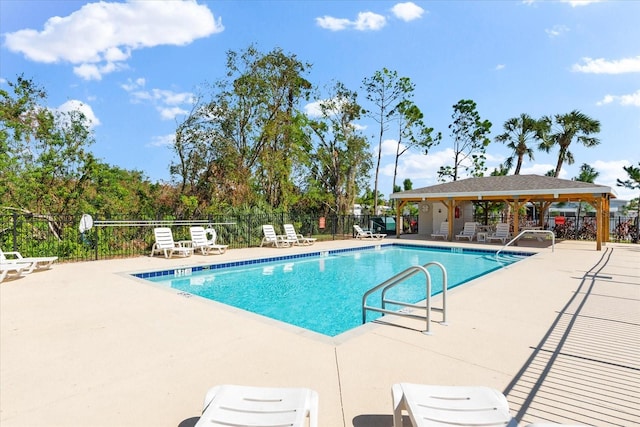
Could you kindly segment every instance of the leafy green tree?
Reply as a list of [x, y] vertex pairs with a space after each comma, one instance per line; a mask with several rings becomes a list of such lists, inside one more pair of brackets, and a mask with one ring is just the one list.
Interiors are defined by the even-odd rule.
[[[374, 75], [363, 80], [363, 87], [366, 93], [366, 99], [374, 105], [374, 108], [368, 109], [366, 114], [378, 124], [377, 153], [375, 168], [374, 188], [373, 193], [378, 195], [379, 191], [379, 177], [380, 165], [382, 154], [382, 144], [384, 140], [385, 133], [388, 129], [391, 123], [397, 120], [401, 114], [399, 106], [411, 98], [415, 89], [415, 86], [408, 77], [399, 77], [397, 72], [384, 68], [375, 72]], [[378, 207], [378, 199], [374, 197], [374, 213], [377, 213]]]
[[586, 147], [593, 147], [600, 143], [599, 139], [591, 135], [600, 133], [600, 121], [593, 119], [577, 110], [574, 110], [569, 113], [554, 115], [553, 128], [549, 117], [543, 119], [547, 122], [551, 129], [549, 134], [540, 145], [541, 150], [549, 152], [556, 144], [559, 148], [557, 164], [553, 176], [557, 178], [559, 175], [562, 167], [565, 162], [570, 165], [574, 163], [574, 158], [573, 153], [568, 149], [574, 140]]
[[581, 165], [579, 175], [573, 178], [574, 181], [577, 181], [589, 183], [594, 183], [598, 176], [599, 176], [599, 172], [589, 164], [585, 163]]
[[309, 121], [309, 125], [314, 137], [314, 152], [312, 156], [312, 162], [310, 178], [312, 187], [318, 188], [320, 193], [326, 195], [324, 202], [332, 211], [342, 214], [348, 213], [352, 208], [358, 193], [365, 185], [371, 165], [371, 156], [368, 143], [354, 124], [361, 116], [363, 110], [357, 101], [357, 94], [338, 82], [332, 89], [329, 97], [319, 103], [320, 109], [320, 119]]
[[[640, 190], [640, 161], [637, 168], [632, 165], [623, 167], [624, 171], [628, 174], [628, 179], [624, 180], [617, 179], [617, 186], [623, 187], [634, 190]], [[640, 238], [640, 196], [634, 200], [636, 207], [637, 211], [636, 220], [636, 231], [635, 242], [637, 243]]]
[[490, 142], [489, 135], [492, 124], [489, 120], [481, 120], [475, 101], [469, 100], [461, 100], [453, 106], [454, 111], [452, 115], [453, 122], [448, 126], [451, 132], [454, 154], [453, 165], [441, 166], [438, 172], [439, 180], [443, 182], [449, 180], [458, 181], [461, 169], [476, 177], [483, 176], [485, 170], [486, 148]]
[[504, 143], [512, 152], [511, 156], [506, 159], [504, 166], [509, 171], [513, 166], [514, 160], [516, 163], [514, 175], [519, 175], [525, 156], [530, 160], [534, 160], [534, 152], [531, 146], [534, 143], [539, 146], [548, 130], [547, 121], [534, 119], [527, 114], [523, 113], [518, 117], [511, 118], [504, 123], [504, 132], [495, 138], [497, 142]]
[[413, 185], [412, 181], [408, 178], [403, 181], [403, 191], [407, 191], [412, 190], [413, 186]]
[[[573, 178], [574, 181], [577, 181], [589, 183], [594, 183], [598, 176], [599, 176], [599, 172], [589, 164], [585, 163], [581, 165], [579, 175]], [[583, 204], [581, 201], [578, 205], [578, 210], [577, 214], [579, 219], [582, 210]]]
[[0, 164], [3, 168], [3, 178], [0, 187], [3, 205], [26, 212], [65, 213], [75, 213], [81, 208], [80, 203], [87, 188], [87, 184], [96, 161], [88, 149], [94, 141], [91, 124], [85, 115], [79, 110], [64, 112], [54, 111], [43, 105], [46, 100], [46, 91], [31, 80], [19, 75], [16, 81], [8, 83], [10, 91], [0, 90], [0, 145], [2, 149], [0, 156]]
[[211, 86], [211, 100], [205, 100], [200, 96], [190, 115], [178, 126], [174, 148], [179, 160], [171, 165], [171, 172], [181, 178], [184, 189], [197, 197], [205, 205], [216, 203], [220, 206], [233, 206], [254, 205], [261, 199], [271, 206], [286, 209], [294, 203], [296, 192], [292, 179], [294, 165], [307, 161], [307, 153], [310, 147], [308, 137], [303, 130], [306, 120], [298, 105], [309, 96], [311, 85], [303, 76], [311, 66], [300, 61], [293, 55], [287, 55], [277, 48], [265, 54], [251, 46], [240, 53], [228, 51], [225, 77]]
[[435, 145], [439, 143], [441, 139], [441, 133], [434, 134], [434, 129], [426, 125], [423, 120], [424, 116], [420, 109], [411, 100], [405, 100], [400, 102], [397, 108], [398, 112], [398, 135], [394, 165], [393, 186], [395, 192], [398, 166], [400, 157], [408, 151], [412, 149], [418, 149], [425, 154]]
[[628, 166], [624, 166], [623, 169], [628, 175], [628, 180], [623, 180], [617, 179], [617, 186], [623, 187], [634, 190], [640, 190], [640, 161], [637, 168], [632, 165]]
[[508, 175], [510, 168], [503, 164], [501, 164], [490, 173], [490, 176], [504, 176]]

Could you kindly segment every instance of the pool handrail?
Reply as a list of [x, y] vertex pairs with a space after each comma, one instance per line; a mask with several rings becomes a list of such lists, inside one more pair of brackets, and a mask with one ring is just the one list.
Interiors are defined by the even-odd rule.
[[533, 234], [551, 234], [552, 240], [552, 252], [556, 251], [555, 250], [555, 232], [548, 230], [538, 230], [533, 229], [529, 230], [525, 230], [521, 231], [518, 235], [508, 242], [500, 249], [496, 253], [495, 255], [497, 258], [501, 251], [524, 235], [528, 233]]
[[[440, 323], [446, 326], [446, 305], [447, 283], [447, 275], [446, 270], [442, 264], [436, 261], [427, 263], [422, 266], [418, 265], [410, 267], [388, 279], [366, 292], [363, 296], [362, 301], [363, 323], [366, 323], [366, 314], [367, 310], [373, 311], [385, 314], [391, 314], [402, 317], [424, 320], [426, 321], [426, 329], [422, 332], [427, 335], [431, 335], [430, 327], [431, 319], [431, 311], [434, 310], [443, 313], [443, 319]], [[421, 272], [425, 274], [426, 298], [424, 305], [403, 302], [385, 299], [386, 292], [393, 287]], [[431, 300], [431, 275], [426, 268], [433, 265], [439, 267], [443, 273], [442, 308], [432, 307]], [[386, 304], [390, 304], [413, 308], [426, 309], [425, 316], [386, 309]], [[382, 288], [381, 297], [381, 308], [369, 306], [366, 304], [369, 295]]]

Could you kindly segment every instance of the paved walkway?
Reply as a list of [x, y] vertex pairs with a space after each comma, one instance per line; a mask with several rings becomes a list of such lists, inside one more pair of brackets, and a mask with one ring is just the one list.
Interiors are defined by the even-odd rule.
[[537, 255], [453, 290], [449, 296], [449, 326], [433, 324], [433, 336], [420, 334], [421, 322], [401, 321], [403, 327], [372, 323], [334, 339], [311, 333], [197, 297], [192, 297], [130, 277], [127, 273], [193, 264], [253, 258], [273, 254], [361, 245], [360, 241], [317, 242], [312, 248], [230, 250], [226, 254], [167, 260], [159, 257], [58, 264], [51, 270], [0, 283], [0, 424], [4, 426], [194, 426], [207, 388], [223, 383], [314, 388], [320, 395], [320, 426], [391, 427], [391, 384], [399, 382], [492, 386], [504, 392], [522, 425], [535, 421], [582, 423], [600, 426], [631, 426], [640, 424], [640, 245], [607, 244], [602, 252], [595, 251], [593, 242], [561, 242], [554, 250], [542, 247]]

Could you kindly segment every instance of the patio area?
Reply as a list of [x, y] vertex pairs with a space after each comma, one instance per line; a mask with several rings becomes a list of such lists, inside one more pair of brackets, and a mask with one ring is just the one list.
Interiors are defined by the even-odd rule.
[[[309, 247], [232, 249], [221, 255], [163, 258], [146, 256], [127, 259], [56, 264], [53, 269], [0, 283], [0, 425], [7, 426], [152, 426], [191, 427], [197, 421], [207, 389], [218, 384], [234, 384], [313, 388], [320, 397], [319, 425], [330, 427], [392, 427], [391, 385], [400, 382], [452, 385], [486, 385], [504, 392], [521, 426], [533, 422], [582, 423], [597, 426], [640, 426], [640, 246], [606, 242], [601, 251], [595, 251], [593, 242], [557, 241], [555, 250], [532, 239], [516, 249], [536, 251], [537, 255], [449, 291], [449, 326], [434, 323], [431, 337], [420, 333], [424, 323], [403, 319], [396, 325], [371, 323], [333, 339], [131, 277], [129, 273], [294, 253], [363, 246], [371, 242], [352, 240], [318, 242]], [[498, 249], [503, 245], [402, 239], [406, 243]], [[389, 236], [383, 243], [399, 242]]]

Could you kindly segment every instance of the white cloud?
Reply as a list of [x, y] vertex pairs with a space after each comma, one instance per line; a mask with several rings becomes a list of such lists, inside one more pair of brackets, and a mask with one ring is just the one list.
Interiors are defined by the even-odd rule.
[[549, 29], [545, 29], [546, 34], [551, 38], [560, 36], [565, 34], [569, 32], [569, 28], [567, 26], [563, 25], [554, 25], [553, 27]]
[[88, 3], [75, 12], [65, 17], [52, 17], [45, 23], [42, 31], [27, 29], [5, 34], [5, 44], [10, 51], [22, 53], [27, 58], [35, 62], [52, 63], [67, 62], [75, 65], [74, 72], [83, 79], [99, 79], [105, 74], [124, 68], [124, 61], [130, 58], [133, 50], [164, 45], [172, 45], [179, 46], [189, 44], [195, 40], [225, 30], [219, 17], [217, 21], [208, 8], [193, 1], [148, 1], [132, 2], [112, 3], [108, 2]]
[[616, 102], [623, 106], [633, 106], [640, 107], [640, 89], [634, 93], [630, 94], [617, 96], [615, 95], [607, 95], [600, 101], [596, 104], [600, 106]]
[[63, 113], [67, 113], [73, 111], [80, 111], [84, 115], [88, 122], [90, 129], [101, 124], [100, 121], [95, 114], [90, 106], [78, 100], [68, 100], [55, 109], [55, 110]]
[[153, 104], [163, 120], [168, 120], [173, 119], [179, 115], [184, 115], [189, 114], [187, 110], [179, 106], [182, 105], [191, 105], [195, 102], [195, 98], [193, 94], [189, 92], [175, 92], [170, 90], [158, 89], [145, 90], [146, 81], [143, 77], [135, 80], [128, 79], [127, 83], [121, 84], [121, 87], [130, 94], [133, 103], [148, 103]]
[[187, 115], [188, 111], [184, 109], [177, 107], [168, 107], [170, 108], [163, 107], [159, 107], [157, 108], [160, 113], [162, 119], [165, 120], [170, 120], [180, 115]]
[[598, 3], [602, 1], [603, 0], [561, 0], [562, 3], [567, 3], [571, 5], [571, 7], [575, 7], [586, 6], [590, 4]]
[[620, 160], [606, 161], [596, 160], [592, 165], [596, 171], [600, 173], [596, 181], [597, 184], [609, 186], [617, 193], [619, 199], [626, 200], [630, 200], [638, 197], [638, 190], [632, 190], [617, 186], [617, 179], [626, 180], [629, 178], [627, 173], [623, 169], [623, 167], [632, 165], [628, 160]]
[[498, 64], [495, 68], [496, 71], [498, 71], [502, 70], [506, 68], [506, 65], [504, 64]]
[[[522, 175], [532, 174], [544, 176], [547, 172], [551, 170], [555, 170], [556, 166], [555, 164], [539, 163], [525, 163], [525, 165], [521, 168], [520, 173]], [[570, 179], [566, 170], [566, 167], [562, 167], [559, 178], [564, 179]]]
[[360, 12], [354, 22], [348, 19], [340, 18], [336, 18], [329, 16], [325, 16], [316, 18], [316, 24], [322, 28], [334, 31], [339, 31], [351, 28], [361, 31], [374, 31], [379, 30], [386, 25], [386, 19], [384, 16], [371, 12]]
[[[397, 149], [397, 140], [393, 139], [387, 139], [382, 141], [382, 156], [390, 156], [394, 162]], [[373, 149], [375, 156], [377, 156], [378, 144], [372, 144], [371, 148]]]
[[362, 12], [358, 14], [358, 17], [354, 24], [355, 29], [362, 31], [373, 31], [378, 30], [382, 28], [386, 25], [386, 19], [384, 16], [370, 12]]
[[395, 16], [400, 19], [407, 22], [417, 19], [421, 18], [425, 10], [412, 2], [407, 2], [405, 3], [399, 3], [393, 6], [392, 11]]
[[168, 135], [156, 136], [152, 137], [152, 141], [149, 143], [145, 145], [148, 147], [168, 147], [174, 144], [175, 140], [175, 134], [166, 134]]
[[600, 74], [611, 74], [634, 73], [640, 72], [640, 56], [637, 57], [625, 58], [618, 60], [609, 61], [602, 58], [597, 59], [587, 58], [582, 59], [584, 65], [575, 64], [571, 67], [573, 71], [578, 72]]
[[323, 101], [322, 100], [318, 100], [318, 101], [311, 102], [305, 105], [303, 109], [306, 115], [311, 118], [316, 118], [321, 117], [321, 106]]
[[[431, 152], [427, 155], [417, 152], [410, 151], [400, 157], [398, 167], [398, 178], [401, 181], [408, 178], [415, 184], [423, 186], [435, 184], [437, 181], [437, 173], [440, 167], [447, 164], [450, 164], [453, 158], [453, 151], [450, 147], [444, 150]], [[392, 161], [384, 169], [385, 174], [392, 177], [394, 165]], [[414, 188], [419, 188], [415, 185]]]
[[333, 31], [340, 31], [349, 28], [352, 24], [350, 20], [342, 18], [336, 18], [328, 16], [323, 16], [325, 17], [320, 17], [316, 18], [316, 24], [322, 28], [327, 29]]

